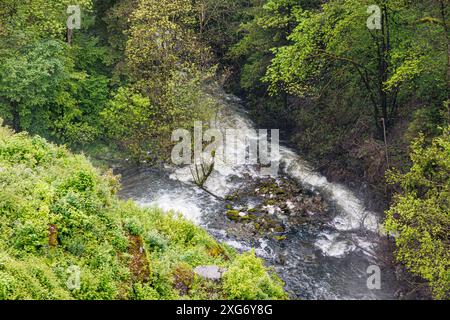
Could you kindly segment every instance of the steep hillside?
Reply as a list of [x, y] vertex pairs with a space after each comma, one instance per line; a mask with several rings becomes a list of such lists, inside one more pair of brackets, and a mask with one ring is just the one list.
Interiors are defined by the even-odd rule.
[[[8, 128], [0, 127], [0, 299], [189, 299], [254, 299], [285, 298], [281, 281], [264, 267], [263, 262], [251, 253], [240, 255], [230, 248], [217, 243], [204, 231], [173, 213], [165, 213], [156, 209], [141, 209], [131, 202], [124, 202], [117, 199], [114, 194], [119, 189], [118, 179], [109, 172], [102, 173], [91, 165], [83, 155], [73, 155], [66, 149], [49, 143], [37, 136], [31, 137], [24, 133], [14, 135]], [[193, 268], [204, 265], [214, 265], [227, 269], [221, 282], [205, 280], [194, 273]]]

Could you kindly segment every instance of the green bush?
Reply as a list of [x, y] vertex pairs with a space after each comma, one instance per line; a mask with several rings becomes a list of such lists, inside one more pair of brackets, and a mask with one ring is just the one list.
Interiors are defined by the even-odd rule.
[[29, 257], [20, 261], [13, 258], [1, 251], [0, 256], [0, 300], [11, 299], [20, 299], [24, 300], [35, 299], [72, 299], [70, 293], [63, 289], [60, 285], [59, 280], [49, 266], [41, 259], [33, 257]]
[[168, 245], [168, 242], [166, 238], [157, 232], [153, 231], [149, 231], [151, 232], [148, 232], [145, 238], [145, 240], [149, 248], [153, 251], [165, 251]]
[[124, 222], [124, 226], [126, 230], [131, 234], [129, 235], [137, 236], [141, 235], [143, 231], [139, 221], [135, 218], [126, 218]]
[[251, 252], [238, 256], [224, 276], [224, 289], [228, 298], [232, 299], [241, 300], [277, 299], [285, 299], [286, 295], [282, 288], [282, 282], [277, 276], [269, 274], [263, 264], [262, 261], [255, 256], [254, 252]]
[[400, 262], [404, 263], [410, 271], [424, 278], [429, 282], [435, 297], [439, 299], [450, 298], [450, 245], [448, 239], [448, 234], [450, 227], [450, 131], [450, 127], [445, 130], [443, 134], [434, 139], [431, 144], [427, 145], [423, 135], [413, 143], [411, 155], [412, 166], [408, 173], [391, 172], [389, 178], [391, 182], [400, 185], [402, 192], [396, 195], [393, 206], [387, 213], [386, 229], [395, 235], [397, 247], [397, 257]]
[[[270, 277], [259, 259], [242, 260], [231, 248], [223, 248], [224, 255], [217, 254], [210, 248], [218, 248], [216, 241], [203, 230], [174, 213], [166, 213], [156, 209], [142, 209], [132, 202], [122, 202], [114, 196], [118, 188], [117, 178], [109, 172], [103, 173], [93, 167], [84, 156], [73, 155], [65, 149], [46, 142], [38, 137], [32, 138], [24, 134], [14, 134], [4, 127], [0, 127], [0, 299], [181, 299], [263, 298], [277, 298], [283, 295], [282, 284]], [[221, 285], [198, 279], [190, 291], [181, 291], [175, 284], [176, 271], [180, 264], [192, 269], [200, 265], [217, 265], [231, 269], [229, 279]], [[247, 261], [251, 265], [239, 278], [244, 283], [260, 283], [253, 295], [246, 292], [232, 295], [228, 292], [241, 292], [241, 283], [234, 288], [232, 279], [238, 277], [233, 271], [237, 264], [246, 268]], [[68, 286], [68, 280], [74, 281], [79, 280], [79, 286]], [[75, 275], [70, 272], [74, 269], [80, 271]]]

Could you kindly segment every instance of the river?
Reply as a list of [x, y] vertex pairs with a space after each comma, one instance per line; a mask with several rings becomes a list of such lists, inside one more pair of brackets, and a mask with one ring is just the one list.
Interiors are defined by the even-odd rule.
[[[211, 195], [199, 188], [193, 183], [191, 173], [188, 167], [176, 167], [168, 166], [163, 170], [147, 168], [131, 169], [122, 172], [120, 197], [127, 199], [132, 199], [142, 206], [157, 206], [166, 210], [173, 210], [181, 213], [188, 219], [203, 227], [219, 241], [226, 243], [240, 251], [246, 251], [255, 248], [257, 254], [273, 267], [286, 284], [286, 289], [292, 298], [311, 299], [396, 299], [396, 293], [401, 287], [392, 266], [384, 262], [383, 236], [379, 235], [381, 215], [366, 209], [364, 202], [345, 186], [329, 182], [327, 178], [315, 171], [311, 167], [301, 156], [288, 147], [280, 146], [281, 175], [287, 177], [303, 188], [325, 199], [329, 207], [324, 223], [305, 223], [289, 227], [284, 234], [285, 241], [278, 241], [271, 237], [262, 235], [256, 238], [239, 237], [228, 231], [238, 225], [226, 217], [225, 201]], [[205, 186], [212, 193], [223, 197], [237, 190], [250, 179], [260, 179], [260, 172], [251, 166], [224, 165], [217, 166]], [[221, 128], [253, 129], [254, 125], [247, 115], [238, 98], [223, 94], [223, 107], [219, 116]], [[381, 289], [369, 289], [367, 283], [369, 275], [366, 270], [373, 265], [379, 266], [381, 270]]]

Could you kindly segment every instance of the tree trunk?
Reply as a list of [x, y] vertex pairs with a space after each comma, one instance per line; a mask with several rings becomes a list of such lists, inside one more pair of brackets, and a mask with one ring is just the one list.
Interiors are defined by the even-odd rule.
[[382, 39], [380, 60], [379, 63], [380, 63], [379, 87], [381, 106], [382, 116], [386, 122], [386, 126], [389, 126], [390, 122], [388, 111], [388, 95], [384, 88], [384, 84], [388, 79], [388, 62], [390, 47], [390, 42], [388, 18], [387, 8], [388, 7], [384, 6], [382, 12]]
[[441, 7], [441, 13], [444, 30], [447, 44], [447, 64], [446, 77], [445, 77], [447, 85], [447, 98], [449, 98], [450, 92], [450, 42], [449, 27], [447, 23], [446, 10], [446, 6], [445, 1], [441, 0], [440, 2], [439, 0]]
[[203, 2], [200, 6], [199, 19], [199, 30], [200, 38], [203, 39], [203, 35], [205, 26], [206, 16], [206, 10], [205, 5]]
[[380, 141], [384, 136], [384, 127], [380, 125], [381, 119], [377, 117], [383, 118], [384, 123], [387, 128], [392, 125], [391, 113], [388, 110], [393, 108], [389, 106], [390, 102], [395, 103], [395, 99], [390, 99], [388, 92], [384, 89], [384, 85], [389, 78], [389, 58], [391, 46], [390, 41], [390, 31], [388, 18], [388, 10], [386, 4], [382, 9], [381, 30], [381, 34], [379, 38], [378, 55], [378, 81], [377, 85], [378, 99], [379, 112], [376, 109], [375, 116], [375, 121]]
[[21, 131], [21, 122], [19, 108], [17, 102], [13, 102], [12, 105], [11, 111], [13, 119], [12, 126], [13, 124], [13, 130], [17, 133]]
[[67, 28], [67, 32], [66, 39], [69, 46], [72, 44], [73, 33], [73, 29]]

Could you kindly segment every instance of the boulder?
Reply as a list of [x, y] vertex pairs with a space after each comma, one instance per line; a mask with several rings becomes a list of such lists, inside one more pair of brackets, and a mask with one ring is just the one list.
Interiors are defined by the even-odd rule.
[[219, 281], [223, 276], [223, 275], [227, 270], [224, 268], [212, 265], [213, 266], [201, 266], [197, 267], [194, 269], [194, 273], [198, 275], [198, 276], [207, 280]]

